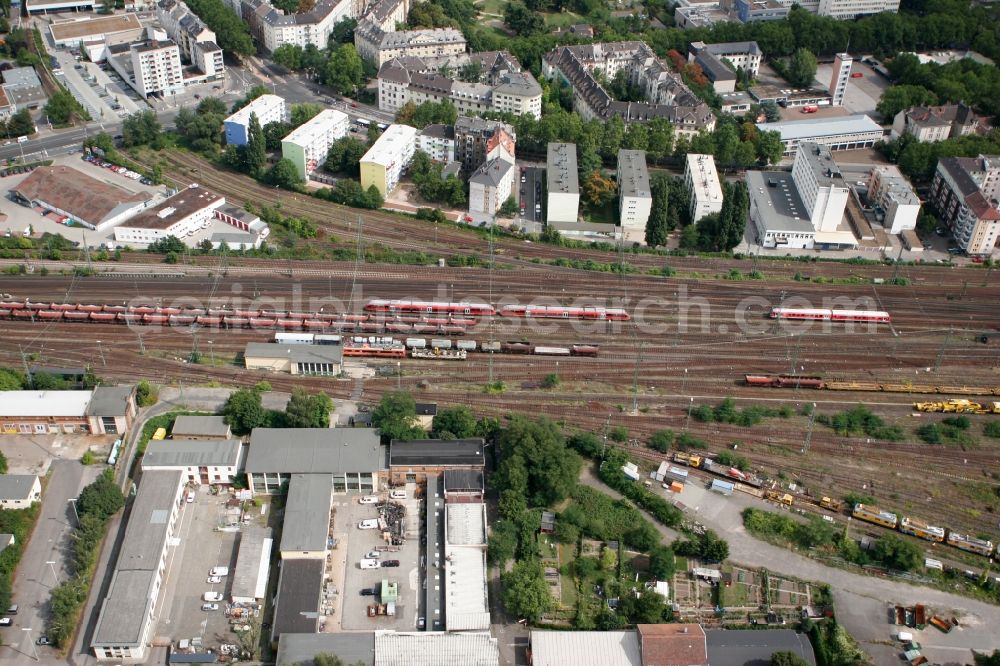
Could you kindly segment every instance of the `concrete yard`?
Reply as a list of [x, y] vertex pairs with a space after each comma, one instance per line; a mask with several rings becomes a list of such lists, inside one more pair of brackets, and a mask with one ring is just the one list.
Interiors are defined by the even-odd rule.
[[[849, 79], [843, 107], [849, 114], [869, 114], [877, 121], [882, 117], [875, 110], [883, 92], [889, 86], [889, 82], [867, 65], [855, 59], [852, 66], [852, 73], [862, 73], [862, 77]], [[832, 73], [832, 64], [819, 64], [813, 86], [828, 89]], [[891, 118], [886, 120], [891, 123]]]

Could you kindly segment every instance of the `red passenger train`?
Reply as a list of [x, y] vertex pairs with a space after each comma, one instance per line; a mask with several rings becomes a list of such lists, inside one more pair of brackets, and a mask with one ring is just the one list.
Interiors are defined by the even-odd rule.
[[496, 310], [492, 305], [468, 302], [450, 302], [428, 301], [398, 300], [375, 299], [369, 301], [364, 307], [364, 311], [371, 312], [443, 314], [461, 314], [479, 316], [487, 316], [495, 314]]
[[814, 309], [810, 308], [789, 308], [777, 307], [770, 310], [769, 317], [773, 319], [827, 321], [860, 322], [885, 323], [891, 323], [891, 316], [885, 311], [849, 310]]
[[551, 318], [589, 320], [604, 320], [627, 321], [632, 318], [624, 309], [618, 308], [590, 307], [538, 306], [513, 305], [501, 307], [500, 316], [526, 318]]

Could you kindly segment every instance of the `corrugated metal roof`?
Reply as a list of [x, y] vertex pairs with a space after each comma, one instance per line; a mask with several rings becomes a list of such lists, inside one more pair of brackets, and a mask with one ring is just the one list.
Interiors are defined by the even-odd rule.
[[85, 415], [87, 406], [92, 398], [93, 391], [6, 391], [0, 392], [0, 416], [45, 417], [49, 416], [62, 417], [81, 417]]
[[813, 138], [870, 132], [883, 132], [882, 127], [866, 115], [859, 114], [844, 117], [783, 121], [772, 123], [756, 123], [759, 131], [778, 131], [783, 141], [798, 139]]
[[447, 633], [431, 632], [409, 633], [375, 632], [375, 662], [380, 666], [499, 666], [499, 652], [497, 640], [486, 633]]
[[635, 631], [612, 631], [608, 632], [592, 631], [552, 631], [532, 630], [531, 635], [531, 647], [534, 666], [564, 666], [568, 664], [575, 666], [642, 666], [641, 652], [637, 635]]

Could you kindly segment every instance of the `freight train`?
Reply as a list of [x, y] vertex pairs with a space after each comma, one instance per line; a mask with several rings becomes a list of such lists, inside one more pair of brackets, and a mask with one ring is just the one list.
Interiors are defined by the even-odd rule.
[[[406, 338], [401, 341], [391, 337], [352, 337], [344, 338], [338, 335], [288, 332], [281, 331], [274, 334], [274, 343], [291, 344], [345, 345], [345, 355], [359, 355], [382, 356], [387, 355], [386, 349], [394, 350], [389, 356], [395, 357], [406, 356], [405, 351], [409, 349], [411, 358], [443, 358], [464, 360], [467, 353], [473, 352], [557, 356], [597, 357], [600, 352], [600, 346], [596, 344], [576, 344], [564, 347], [536, 345], [524, 340], [504, 342], [480, 342], [473, 340], [463, 340], [415, 338]], [[430, 350], [438, 352], [452, 350], [462, 354], [442, 354], [411, 353], [422, 350]], [[378, 349], [378, 353], [354, 353], [346, 351], [351, 345], [365, 351]]]
[[[497, 308], [488, 304], [469, 302], [423, 301], [375, 299], [369, 301], [364, 307], [365, 312], [373, 312], [464, 315], [482, 317], [498, 314]], [[628, 321], [631, 317], [624, 309], [586, 306], [552, 306], [510, 305], [499, 308], [499, 314], [505, 317], [574, 319], [581, 320], [605, 320]]]
[[933, 542], [944, 543], [955, 548], [987, 557], [991, 557], [995, 554], [999, 555], [993, 542], [958, 533], [948, 528], [933, 526], [917, 518], [905, 517], [899, 517], [894, 513], [880, 509], [876, 507], [859, 503], [853, 507], [852, 516], [860, 520], [873, 523]]
[[992, 387], [977, 387], [950, 385], [927, 385], [903, 383], [890, 383], [826, 380], [820, 376], [806, 375], [768, 375], [746, 374], [743, 381], [747, 386], [781, 388], [797, 388], [827, 390], [842, 390], [872, 392], [972, 395], [1000, 395], [1000, 386]]
[[855, 310], [839, 310], [804, 308], [793, 308], [775, 307], [770, 310], [768, 316], [772, 319], [843, 322], [880, 323], [892, 323], [889, 313], [882, 311]]
[[730, 466], [721, 464], [709, 457], [681, 452], [676, 452], [673, 457], [674, 462], [692, 467], [699, 468], [730, 480], [735, 480], [758, 489], [762, 487], [763, 482], [759, 477]]

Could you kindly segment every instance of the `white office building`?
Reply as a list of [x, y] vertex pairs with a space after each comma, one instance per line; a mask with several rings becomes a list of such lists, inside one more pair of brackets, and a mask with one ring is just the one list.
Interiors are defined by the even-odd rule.
[[644, 232], [651, 210], [652, 201], [648, 170], [644, 151], [621, 149], [618, 154], [617, 180], [619, 188], [619, 218], [623, 233], [634, 232]]
[[546, 169], [547, 185], [546, 218], [547, 223], [576, 223], [579, 215], [580, 190], [579, 190], [576, 145], [569, 143], [549, 143], [547, 147], [547, 165]]
[[915, 229], [919, 217], [921, 205], [918, 196], [897, 167], [891, 165], [874, 167], [868, 181], [868, 201], [880, 208], [885, 217], [883, 223], [884, 227], [892, 234], [898, 234], [907, 229]]
[[282, 140], [282, 157], [294, 163], [300, 177], [304, 180], [325, 162], [328, 153], [333, 143], [347, 135], [349, 124], [349, 117], [341, 111], [330, 109], [325, 109], [291, 133]]
[[417, 129], [406, 125], [394, 124], [388, 127], [360, 160], [360, 179], [362, 187], [366, 189], [373, 185], [379, 190], [383, 197], [393, 190], [400, 178], [403, 170], [409, 163], [415, 152]]
[[805, 207], [805, 217], [809, 220], [816, 232], [835, 232], [843, 219], [849, 195], [849, 189], [836, 164], [829, 149], [814, 143], [806, 143], [801, 146], [796, 156], [792, 171], [792, 179]]
[[224, 122], [226, 143], [232, 145], [247, 145], [249, 128], [251, 114], [255, 114], [261, 127], [273, 122], [285, 121], [287, 115], [285, 101], [282, 97], [270, 94], [266, 94], [254, 99], [251, 103], [229, 116]]
[[723, 200], [723, 192], [712, 155], [689, 153], [686, 160], [685, 177], [685, 183], [690, 193], [689, 208], [692, 223], [696, 223], [707, 215], [721, 212]]
[[898, 12], [900, 0], [803, 0], [799, 4], [806, 10], [821, 16], [828, 16], [840, 20], [853, 20], [859, 16], [889, 12]]

